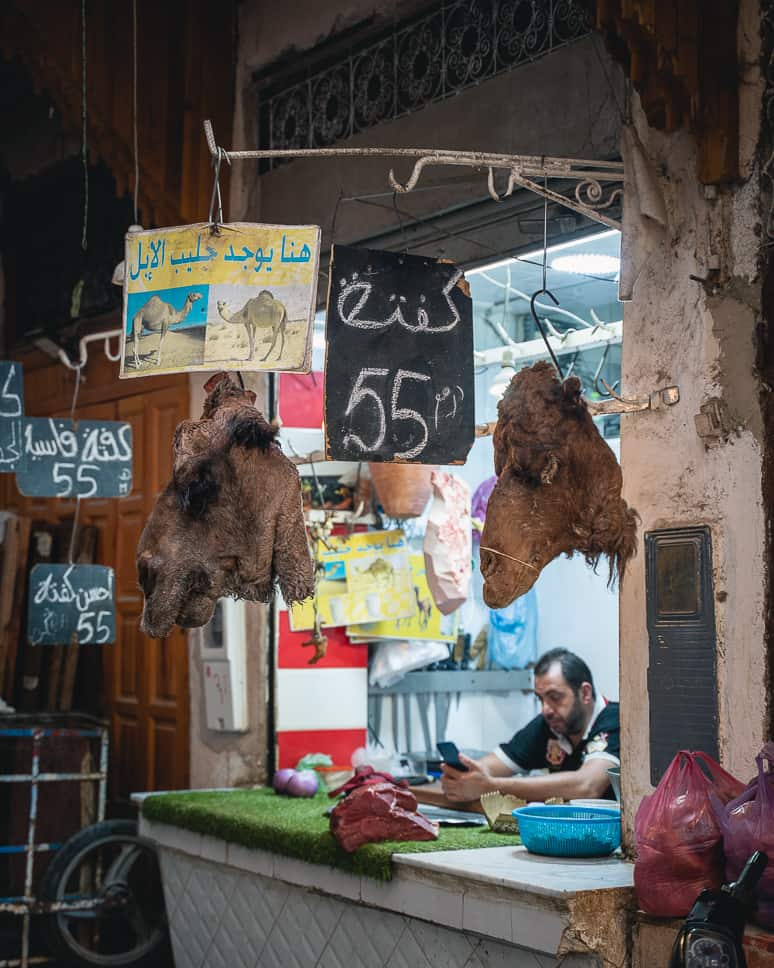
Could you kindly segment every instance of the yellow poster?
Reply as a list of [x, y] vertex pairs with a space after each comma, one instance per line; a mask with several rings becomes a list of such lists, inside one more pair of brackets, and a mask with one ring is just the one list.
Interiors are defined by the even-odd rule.
[[410, 558], [411, 580], [416, 607], [414, 613], [407, 617], [360, 625], [355, 625], [347, 627], [347, 634], [355, 641], [372, 641], [380, 639], [416, 639], [454, 643], [457, 637], [458, 623], [458, 614], [443, 615], [435, 605], [427, 582], [424, 555], [420, 553], [411, 553]]
[[320, 229], [315, 226], [285, 226], [237, 223], [220, 225], [220, 235], [213, 235], [209, 223], [126, 234], [123, 331], [120, 378], [127, 378], [185, 371], [232, 369], [309, 372], [311, 366], [312, 336], [319, 259]]
[[[319, 587], [318, 604], [323, 626], [342, 626], [411, 616], [416, 607], [409, 563], [409, 547], [403, 531], [394, 530], [330, 537], [327, 548], [323, 543], [317, 549], [325, 570]], [[312, 598], [290, 609], [291, 629], [296, 630], [312, 628], [314, 623]]]

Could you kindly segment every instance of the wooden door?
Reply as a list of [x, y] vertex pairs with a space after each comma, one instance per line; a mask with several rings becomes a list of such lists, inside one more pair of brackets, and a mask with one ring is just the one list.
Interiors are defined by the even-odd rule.
[[[171, 471], [171, 445], [176, 425], [188, 416], [189, 398], [187, 381], [181, 380], [160, 389], [140, 391], [139, 383], [154, 385], [152, 380], [118, 384], [112, 380], [102, 389], [94, 377], [81, 390], [85, 405], [77, 409], [77, 418], [129, 421], [133, 430], [133, 489], [129, 496], [119, 499], [88, 499], [81, 502], [79, 521], [98, 527], [97, 561], [116, 568], [116, 643], [102, 650], [103, 711], [110, 724], [110, 777], [111, 799], [126, 800], [132, 792], [186, 787], [188, 783], [189, 730], [188, 652], [185, 634], [177, 630], [164, 640], [149, 640], [138, 629], [143, 600], [136, 581], [135, 552], [140, 533], [159, 491], [168, 481]], [[28, 413], [70, 416], [64, 400], [72, 394], [71, 383], [62, 377], [62, 366], [54, 365], [28, 374]], [[13, 475], [0, 475], [0, 509], [14, 509], [37, 520], [56, 522], [73, 515], [76, 502], [23, 497], [18, 493]], [[53, 387], [58, 379], [65, 389], [42, 400], [44, 389]], [[114, 399], [118, 389], [133, 395]], [[97, 402], [101, 393], [113, 399]]]
[[157, 495], [171, 474], [171, 444], [176, 425], [188, 416], [188, 396], [179, 386], [117, 401], [117, 419], [131, 423], [133, 431], [134, 475], [132, 494], [116, 503], [117, 521], [115, 552], [116, 574], [117, 642], [106, 658], [106, 710], [111, 722], [113, 794], [123, 796], [135, 791], [184, 788], [188, 783], [189, 727], [188, 653], [186, 635], [177, 628], [164, 640], [150, 640], [138, 630], [143, 599], [137, 583], [135, 556], [138, 539]]

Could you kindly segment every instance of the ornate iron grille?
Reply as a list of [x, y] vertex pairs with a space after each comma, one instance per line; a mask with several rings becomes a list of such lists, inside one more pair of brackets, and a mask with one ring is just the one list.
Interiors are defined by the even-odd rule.
[[[581, 0], [444, 0], [436, 10], [409, 24], [400, 26], [366, 46], [356, 50], [292, 86], [270, 90], [260, 99], [260, 147], [280, 149], [325, 147], [381, 123], [414, 112], [524, 63], [531, 62], [592, 32], [592, 20]], [[266, 161], [264, 171], [279, 162]]]

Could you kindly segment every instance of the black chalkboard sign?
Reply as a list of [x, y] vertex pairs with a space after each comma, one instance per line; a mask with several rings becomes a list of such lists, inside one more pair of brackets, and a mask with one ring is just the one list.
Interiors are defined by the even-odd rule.
[[28, 641], [33, 645], [69, 644], [75, 634], [80, 644], [105, 644], [115, 642], [114, 572], [112, 568], [99, 565], [58, 564], [39, 564], [32, 569], [30, 576], [27, 631]]
[[22, 457], [17, 470], [17, 485], [23, 495], [31, 497], [120, 497], [130, 493], [132, 482], [132, 437], [131, 424], [112, 421], [79, 421], [76, 426], [71, 420], [52, 418], [24, 418], [22, 425]]
[[325, 428], [328, 460], [404, 461], [429, 464], [463, 464], [474, 440], [474, 391], [472, 303], [460, 268], [423, 257], [335, 245], [330, 273], [326, 327]]
[[24, 406], [23, 372], [21, 363], [0, 360], [0, 472], [13, 472], [18, 465], [21, 455], [21, 437]]

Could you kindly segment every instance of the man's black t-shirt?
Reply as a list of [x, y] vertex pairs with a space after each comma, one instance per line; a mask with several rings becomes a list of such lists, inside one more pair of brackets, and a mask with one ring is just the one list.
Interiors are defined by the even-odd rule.
[[544, 769], [554, 772], [577, 770], [588, 758], [601, 758], [609, 760], [612, 767], [620, 764], [620, 740], [619, 703], [610, 702], [599, 710], [584, 738], [573, 751], [567, 738], [555, 735], [541, 714], [513, 736], [511, 740], [500, 745], [504, 761], [509, 761], [509, 765], [526, 771]]

